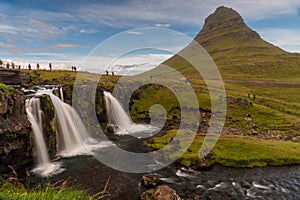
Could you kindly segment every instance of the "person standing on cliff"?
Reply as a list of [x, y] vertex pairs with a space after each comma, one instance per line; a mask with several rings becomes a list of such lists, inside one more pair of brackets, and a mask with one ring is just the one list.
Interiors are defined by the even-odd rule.
[[49, 63], [49, 68], [51, 72], [52, 70], [52, 63]]
[[37, 65], [37, 70], [39, 70], [40, 66], [38, 62]]
[[30, 71], [31, 69], [31, 65], [29, 63], [28, 68]]

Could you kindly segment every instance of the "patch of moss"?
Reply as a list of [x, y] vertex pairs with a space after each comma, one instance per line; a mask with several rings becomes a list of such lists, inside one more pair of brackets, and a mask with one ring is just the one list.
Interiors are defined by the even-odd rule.
[[1, 83], [0, 84], [0, 90], [6, 93], [11, 94], [23, 94], [21, 92], [15, 89], [14, 88]]

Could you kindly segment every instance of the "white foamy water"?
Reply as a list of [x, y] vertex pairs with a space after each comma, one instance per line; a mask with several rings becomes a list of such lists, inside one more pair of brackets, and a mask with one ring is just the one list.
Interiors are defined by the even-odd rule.
[[36, 149], [36, 152], [37, 166], [31, 171], [43, 177], [49, 176], [55, 174], [59, 173], [64, 170], [62, 169], [61, 168], [61, 164], [57, 162], [51, 162], [50, 159], [44, 138], [42, 130], [42, 112], [40, 106], [40, 100], [37, 98], [31, 98], [26, 101], [26, 110], [28, 118], [28, 119], [31, 123], [32, 128], [33, 132], [35, 145]]
[[28, 118], [31, 123], [35, 141], [37, 166], [32, 171], [40, 176], [45, 177], [62, 172], [64, 169], [61, 168], [62, 164], [58, 162], [52, 162], [49, 156], [47, 147], [44, 139], [42, 123], [43, 113], [40, 106], [40, 99], [36, 97], [44, 95], [48, 95], [52, 101], [55, 111], [55, 124], [57, 132], [56, 133], [56, 148], [57, 156], [66, 157], [70, 157], [80, 155], [93, 155], [92, 151], [113, 145], [113, 143], [109, 141], [108, 142], [100, 141], [100, 142], [90, 137], [81, 119], [78, 114], [70, 105], [63, 102], [63, 93], [60, 89], [60, 95], [61, 99], [52, 93], [56, 88], [52, 89], [38, 90], [33, 98], [26, 100], [26, 109]]
[[108, 125], [115, 127], [115, 134], [120, 135], [128, 135], [135, 136], [139, 138], [146, 138], [152, 136], [159, 129], [151, 125], [137, 124], [133, 122], [129, 116], [125, 111], [118, 100], [109, 92], [104, 92], [105, 102], [106, 106], [108, 122]]

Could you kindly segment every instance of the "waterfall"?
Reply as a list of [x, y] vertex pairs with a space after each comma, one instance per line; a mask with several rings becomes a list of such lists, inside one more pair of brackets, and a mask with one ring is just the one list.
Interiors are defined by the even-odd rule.
[[64, 102], [63, 88], [64, 87], [60, 87], [59, 91], [60, 89], [60, 97], [63, 102]]
[[44, 138], [42, 130], [42, 112], [40, 108], [40, 98], [36, 98], [32, 97], [34, 98], [28, 99], [26, 101], [26, 110], [28, 118], [28, 119], [31, 123], [31, 126], [33, 131], [34, 139], [36, 150], [37, 165], [33, 171], [34, 172], [42, 176], [48, 176], [52, 174], [55, 174], [64, 169], [60, 169], [60, 163], [51, 163], [50, 159]]
[[[51, 100], [55, 110], [55, 116], [57, 155], [65, 157], [67, 156], [84, 155], [89, 155], [93, 153], [91, 151], [104, 147], [105, 148], [114, 144], [109, 141], [99, 141], [89, 136], [81, 119], [77, 112], [70, 105], [65, 103], [58, 97], [52, 93], [56, 88], [51, 89], [45, 89], [37, 91], [31, 99], [26, 99], [26, 110], [28, 118], [31, 123], [34, 136], [37, 158], [37, 166], [32, 171], [37, 174], [44, 177], [59, 173], [65, 169], [61, 169], [61, 163], [51, 161], [48, 152], [46, 144], [44, 140], [42, 123], [43, 113], [41, 109], [39, 96], [48, 95]], [[62, 90], [60, 87], [60, 96], [63, 100]]]
[[57, 147], [57, 154], [64, 156], [70, 156], [82, 154], [90, 154], [89, 150], [86, 147], [86, 145], [92, 144], [96, 142], [96, 141], [89, 137], [88, 132], [87, 132], [83, 123], [78, 114], [70, 105], [65, 103], [58, 97], [52, 93], [48, 91], [43, 91], [43, 90], [36, 93], [36, 95], [47, 95], [51, 98], [55, 111], [55, 122], [57, 131], [56, 135]]
[[133, 124], [133, 123], [119, 102], [116, 98], [112, 96], [112, 94], [108, 92], [104, 92], [105, 101], [107, 110], [108, 124], [111, 125], [116, 126], [120, 129], [124, 131], [125, 131], [131, 128]]
[[109, 92], [104, 91], [104, 94], [106, 107], [108, 122], [108, 126], [110, 126], [114, 127], [114, 130], [115, 134], [122, 135], [127, 134], [131, 134], [139, 138], [145, 138], [153, 135], [153, 133], [158, 131], [158, 127], [153, 127], [155, 126], [149, 125], [137, 124], [133, 122], [129, 116], [125, 111], [118, 100]]
[[34, 140], [36, 145], [37, 161], [39, 166], [46, 165], [50, 163], [50, 159], [49, 157], [47, 148], [44, 139], [42, 129], [42, 120], [41, 115], [42, 117], [42, 112], [40, 108], [40, 100], [37, 98], [31, 98], [26, 101], [26, 110], [28, 118], [31, 123], [34, 136]]

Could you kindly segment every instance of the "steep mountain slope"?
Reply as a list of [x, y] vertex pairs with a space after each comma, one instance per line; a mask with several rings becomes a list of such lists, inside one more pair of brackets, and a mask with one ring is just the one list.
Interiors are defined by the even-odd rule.
[[[194, 40], [203, 46], [213, 59], [221, 72], [224, 79], [250, 79], [255, 80], [259, 79], [280, 80], [300, 80], [300, 54], [287, 52], [261, 39], [258, 33], [250, 29], [245, 23], [240, 14], [230, 8], [222, 7], [216, 8], [216, 11], [207, 18], [203, 27]], [[190, 64], [178, 56], [176, 55], [163, 63], [176, 69], [188, 76], [195, 77], [195, 71], [190, 68]], [[190, 51], [192, 54], [192, 49], [186, 49], [190, 47], [186, 47], [183, 51]]]

